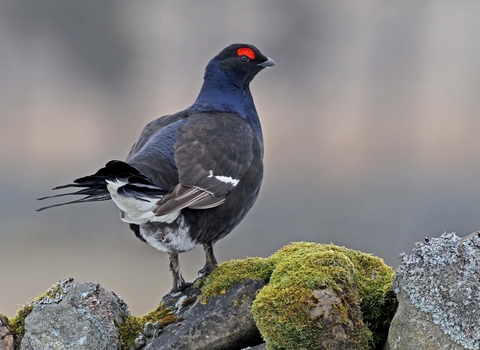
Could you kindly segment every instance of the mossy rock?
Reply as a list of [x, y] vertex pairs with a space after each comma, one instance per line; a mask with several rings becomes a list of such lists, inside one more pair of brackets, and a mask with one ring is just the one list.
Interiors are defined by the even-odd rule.
[[172, 310], [169, 308], [165, 308], [163, 304], [160, 304], [156, 309], [149, 312], [143, 316], [134, 316], [132, 315], [128, 316], [123, 320], [123, 324], [117, 324], [120, 334], [120, 345], [121, 349], [129, 349], [133, 346], [135, 338], [142, 332], [144, 325], [148, 322], [154, 323], [160, 321], [163, 327], [178, 321], [178, 317], [172, 314]]
[[9, 331], [13, 336], [16, 350], [20, 347], [21, 338], [22, 339], [25, 332], [25, 319], [31, 312], [33, 308], [33, 304], [28, 304], [17, 311], [14, 317], [10, 318], [5, 315], [1, 314], [0, 315], [4, 320], [7, 325]]
[[10, 332], [13, 335], [15, 343], [15, 349], [20, 348], [20, 344], [23, 337], [25, 333], [25, 320], [27, 316], [31, 313], [35, 304], [49, 300], [56, 300], [62, 296], [64, 292], [62, 282], [71, 280], [68, 278], [56, 283], [49, 289], [44, 293], [38, 296], [32, 301], [17, 311], [14, 317], [10, 318], [5, 315], [1, 314], [0, 315], [5, 321]]
[[225, 293], [225, 290], [229, 289], [247, 279], [259, 279], [267, 281], [269, 280], [275, 266], [272, 260], [268, 259], [255, 257], [256, 258], [248, 258], [241, 260], [232, 260], [221, 264], [207, 277], [196, 282], [194, 287], [201, 288], [203, 298], [208, 299], [213, 296], [217, 296]]
[[[162, 303], [154, 310], [149, 312], [143, 316], [126, 315], [121, 323], [115, 323], [119, 331], [119, 341], [121, 349], [129, 349], [133, 346], [135, 338], [141, 333], [144, 327], [145, 323], [160, 321], [163, 327], [178, 321], [178, 317], [175, 316], [170, 308], [166, 308]], [[0, 315], [4, 320], [7, 325], [9, 332], [13, 335], [16, 349], [20, 349], [22, 339], [25, 333], [25, 319], [32, 311], [35, 305], [40, 304], [46, 304], [55, 303], [59, 301], [67, 291], [65, 285], [69, 282], [74, 280], [71, 278], [67, 278], [55, 284], [48, 290], [17, 311], [15, 316], [10, 318], [5, 315], [1, 314]]]
[[380, 349], [386, 339], [390, 322], [395, 312], [397, 304], [392, 287], [394, 272], [380, 259], [371, 255], [341, 247], [330, 245], [300, 242], [289, 244], [268, 258], [248, 258], [244, 260], [233, 260], [222, 264], [208, 277], [198, 284], [205, 298], [216, 295], [247, 279], [260, 278], [269, 283], [260, 290], [252, 306], [252, 310], [256, 324], [265, 340], [268, 349]]
[[[249, 258], [242, 260], [233, 260], [222, 264], [208, 277], [197, 282], [196, 286], [202, 288], [202, 297], [207, 299], [215, 295], [221, 295], [234, 286], [248, 279], [261, 279], [268, 283], [258, 294], [252, 306], [253, 316], [269, 350], [276, 349], [381, 349], [386, 339], [390, 322], [398, 305], [392, 288], [393, 270], [384, 264], [382, 260], [371, 255], [332, 245], [299, 242], [288, 245], [268, 258]], [[117, 325], [120, 330], [121, 347], [125, 349], [129, 348], [145, 323], [160, 320], [164, 326], [177, 321], [171, 310], [162, 306], [144, 316], [127, 316], [122, 324]], [[45, 303], [60, 298], [63, 292], [62, 283], [57, 283], [48, 291], [20, 310], [14, 318], [4, 317], [10, 331], [14, 334], [17, 347], [23, 337], [25, 319], [31, 311], [35, 303]], [[343, 340], [342, 346], [332, 348], [332, 343], [324, 342], [333, 336]], [[325, 305], [332, 307], [326, 309]]]

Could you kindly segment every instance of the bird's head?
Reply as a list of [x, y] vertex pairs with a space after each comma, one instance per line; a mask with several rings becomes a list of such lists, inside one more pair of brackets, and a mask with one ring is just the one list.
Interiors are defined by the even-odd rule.
[[[223, 50], [210, 61], [205, 69], [204, 82], [200, 92], [195, 102], [189, 109], [200, 111], [218, 111], [235, 113], [244, 118], [249, 118], [258, 119], [249, 87], [249, 84], [258, 72], [267, 67], [275, 66], [275, 62], [261, 53], [255, 46], [246, 44], [232, 44]], [[258, 120], [252, 123], [259, 124]]]
[[257, 73], [267, 67], [275, 66], [275, 62], [261, 53], [254, 45], [244, 44], [237, 43], [229, 46], [224, 49], [210, 61], [205, 70], [205, 80], [210, 79], [219, 79], [238, 87], [247, 87]]

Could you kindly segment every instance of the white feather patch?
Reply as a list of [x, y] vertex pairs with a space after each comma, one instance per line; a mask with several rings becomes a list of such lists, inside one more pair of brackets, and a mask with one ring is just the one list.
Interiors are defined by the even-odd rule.
[[213, 170], [211, 170], [210, 169], [208, 178], [213, 177], [222, 182], [231, 184], [235, 187], [239, 182], [239, 180], [237, 179], [233, 179], [232, 177], [224, 176], [219, 176], [221, 175], [214, 176], [213, 174]]
[[239, 183], [239, 180], [237, 179], [233, 179], [232, 177], [222, 176], [215, 176], [216, 179], [220, 181], [225, 183], [229, 183], [235, 186]]
[[112, 199], [119, 208], [124, 214], [121, 219], [125, 222], [139, 225], [145, 223], [154, 221], [159, 222], [172, 223], [177, 218], [181, 211], [177, 211], [163, 216], [155, 216], [153, 211], [159, 198], [140, 197], [142, 199], [138, 199], [131, 197], [126, 197], [118, 194], [118, 189], [128, 183], [117, 179], [114, 181], [106, 180], [107, 184], [107, 188], [111, 195]]

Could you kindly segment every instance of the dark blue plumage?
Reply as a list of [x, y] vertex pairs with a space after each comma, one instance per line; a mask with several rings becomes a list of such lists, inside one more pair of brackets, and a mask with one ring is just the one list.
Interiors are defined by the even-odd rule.
[[250, 44], [233, 44], [223, 50], [209, 62], [205, 70], [204, 83], [195, 102], [186, 110], [156, 119], [147, 125], [127, 156], [126, 161], [112, 161], [93, 175], [77, 179], [72, 184], [55, 188], [80, 187], [79, 191], [46, 197], [40, 199], [56, 197], [72, 194], [87, 196], [81, 199], [40, 208], [41, 210], [65, 204], [112, 199], [120, 209], [122, 220], [129, 223], [136, 236], [158, 249], [168, 253], [174, 281], [173, 291], [180, 290], [188, 286], [181, 275], [177, 254], [189, 250], [197, 244], [203, 244], [206, 254], [206, 263], [199, 276], [207, 275], [215, 268], [216, 262], [213, 252], [214, 243], [225, 236], [243, 219], [257, 198], [263, 176], [263, 137], [260, 123], [250, 90], [249, 85], [257, 73], [275, 63]]

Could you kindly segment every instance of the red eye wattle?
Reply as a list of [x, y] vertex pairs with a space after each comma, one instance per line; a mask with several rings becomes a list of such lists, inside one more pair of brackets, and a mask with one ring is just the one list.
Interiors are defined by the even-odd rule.
[[253, 50], [247, 47], [242, 47], [244, 48], [239, 48], [237, 51], [238, 56], [246, 56], [252, 60], [256, 59], [255, 58], [255, 54]]

